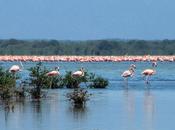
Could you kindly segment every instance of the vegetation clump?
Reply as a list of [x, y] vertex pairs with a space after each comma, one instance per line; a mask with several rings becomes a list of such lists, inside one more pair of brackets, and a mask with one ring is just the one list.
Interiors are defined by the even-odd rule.
[[37, 66], [32, 67], [29, 69], [30, 73], [30, 77], [29, 82], [28, 84], [32, 86], [31, 87], [30, 91], [29, 91], [33, 99], [34, 98], [41, 98], [42, 96], [42, 89], [47, 89], [52, 88], [50, 89], [58, 88], [62, 88], [64, 86], [62, 77], [60, 76], [48, 76], [47, 73], [49, 72], [47, 68], [43, 66], [43, 65], [40, 61], [39, 63], [35, 65]]
[[30, 80], [29, 78], [30, 82], [30, 85], [32, 85], [32, 90], [31, 88], [30, 92], [33, 98], [40, 98], [41, 96], [41, 90], [44, 88], [48, 88], [49, 85], [48, 78], [46, 75], [46, 73], [49, 71], [40, 63], [42, 62], [38, 63], [35, 67], [32, 67], [29, 69], [30, 73]]
[[84, 106], [87, 100], [89, 100], [90, 93], [89, 95], [88, 92], [88, 91], [84, 89], [80, 88], [76, 88], [78, 89], [74, 89], [74, 91], [67, 94], [68, 101], [69, 99], [72, 103], [73, 101], [74, 106], [76, 107], [80, 107]]
[[84, 76], [77, 77], [73, 77], [72, 75], [72, 71], [67, 71], [63, 79], [63, 83], [65, 87], [66, 86], [68, 88], [79, 88], [81, 83], [87, 84], [86, 83], [88, 82], [88, 78], [89, 76], [87, 72], [84, 72]]
[[101, 78], [103, 77], [97, 76], [99, 77], [94, 77], [96, 78], [92, 79], [92, 83], [88, 86], [91, 88], [106, 88], [107, 87], [109, 83], [107, 79]]
[[48, 79], [50, 82], [50, 88], [52, 89], [63, 88], [64, 86], [64, 84], [62, 76], [55, 76], [51, 77], [48, 77]]
[[15, 75], [7, 70], [8, 71], [3, 70], [2, 66], [0, 69], [0, 98], [5, 99], [7, 99], [13, 96], [15, 96], [21, 98], [27, 96], [25, 95], [26, 93], [29, 95], [34, 99], [38, 99], [46, 95], [45, 94], [43, 90], [44, 89], [48, 89], [61, 88], [65, 87], [67, 88], [71, 88], [75, 89], [73, 93], [72, 94], [68, 94], [69, 99], [73, 100], [76, 105], [78, 102], [82, 102], [83, 105], [88, 96], [86, 95], [88, 91], [80, 88], [89, 88], [87, 87], [94, 88], [104, 88], [109, 85], [108, 84], [108, 80], [105, 79], [101, 77], [96, 76], [94, 73], [88, 73], [87, 71], [83, 71], [83, 75], [77, 76], [73, 76], [73, 75], [72, 71], [67, 71], [65, 75], [63, 76], [56, 75], [52, 76], [48, 76], [48, 74], [49, 70], [40, 62], [36, 64], [36, 66], [30, 68], [29, 71], [29, 76], [31, 77], [25, 80], [21, 81], [20, 87], [16, 87], [16, 75]]
[[8, 71], [3, 70], [2, 66], [1, 68], [0, 66], [0, 97], [3, 99], [8, 99], [12, 97], [14, 93], [15, 89], [16, 81], [16, 79], [14, 75]]

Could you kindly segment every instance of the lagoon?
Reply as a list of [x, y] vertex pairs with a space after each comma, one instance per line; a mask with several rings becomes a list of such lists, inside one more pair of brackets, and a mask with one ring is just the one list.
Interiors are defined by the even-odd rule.
[[[8, 112], [4, 110], [4, 104], [0, 101], [0, 129], [3, 130], [49, 130], [47, 129], [54, 130], [142, 130], [171, 130], [175, 129], [174, 121], [175, 119], [175, 103], [174, 105], [175, 97], [175, 66], [173, 62], [158, 62], [157, 72], [158, 73], [151, 78], [151, 83], [149, 86], [145, 84], [140, 73], [144, 69], [151, 67], [151, 63], [147, 62], [96, 62], [92, 63], [68, 62], [45, 62], [44, 65], [51, 69], [56, 66], [59, 66], [61, 74], [65, 74], [65, 70], [71, 70], [73, 71], [83, 67], [89, 71], [97, 74], [109, 79], [109, 86], [105, 89], [87, 89], [92, 95], [87, 103], [85, 108], [77, 109], [73, 108], [70, 102], [65, 97], [66, 93], [73, 90], [67, 89], [59, 89], [49, 90], [48, 98], [43, 99], [39, 101], [33, 101], [30, 99], [14, 102], [15, 108], [13, 112], [12, 111]], [[137, 67], [135, 76], [129, 80], [128, 87], [126, 87], [120, 75], [124, 70], [126, 70], [131, 63], [135, 63]], [[28, 78], [28, 68], [36, 64], [32, 62], [24, 62], [24, 70], [19, 75], [24, 78]], [[12, 64], [20, 64], [17, 62], [1, 62], [2, 66], [8, 69]]]

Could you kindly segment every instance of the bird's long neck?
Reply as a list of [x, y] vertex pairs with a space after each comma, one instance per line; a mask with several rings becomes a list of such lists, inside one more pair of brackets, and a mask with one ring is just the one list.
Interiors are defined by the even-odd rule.
[[130, 67], [129, 70], [131, 73], [134, 73], [135, 69], [132, 67]]
[[84, 76], [84, 72], [85, 71], [81, 70], [82, 74], [82, 76]]
[[20, 60], [20, 65], [22, 67], [20, 67], [22, 71], [24, 68], [22, 62]]

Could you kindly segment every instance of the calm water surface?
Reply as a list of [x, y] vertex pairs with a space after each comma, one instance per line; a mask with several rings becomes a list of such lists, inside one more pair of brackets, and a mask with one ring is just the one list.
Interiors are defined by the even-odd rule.
[[[38, 101], [25, 100], [25, 101], [14, 102], [15, 106], [14, 112], [10, 111], [11, 112], [4, 111], [4, 105], [0, 101], [0, 130], [49, 130], [47, 129], [54, 130], [171, 130], [175, 129], [174, 121], [175, 121], [175, 72], [175, 63], [163, 62], [165, 63], [158, 63], [157, 74], [151, 78], [151, 85], [147, 86], [145, 85], [140, 73], [143, 69], [150, 68], [151, 64], [147, 62], [141, 62], [135, 63], [137, 66], [135, 77], [129, 80], [128, 89], [124, 84], [120, 75], [123, 71], [127, 69], [131, 62], [125, 62], [115, 63], [111, 62], [107, 63], [77, 63], [55, 62], [50, 63], [44, 63], [47, 67], [51, 69], [56, 66], [60, 66], [60, 72], [64, 75], [66, 70], [76, 70], [83, 66], [85, 68], [90, 72], [94, 72], [97, 74], [109, 79], [110, 83], [108, 89], [92, 89], [88, 91], [92, 94], [85, 108], [79, 109], [74, 109], [70, 103], [66, 100], [65, 96], [67, 92], [72, 90], [63, 89], [49, 90], [49, 98]], [[24, 78], [28, 78], [28, 73], [27, 69], [36, 63], [28, 62], [24, 64], [24, 70], [19, 74]], [[6, 63], [0, 62], [3, 67], [7, 68], [16, 63]]]

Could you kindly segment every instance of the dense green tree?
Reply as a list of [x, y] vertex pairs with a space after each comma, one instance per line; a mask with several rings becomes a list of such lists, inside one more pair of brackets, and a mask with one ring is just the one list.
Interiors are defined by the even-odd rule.
[[68, 41], [46, 40], [24, 40], [11, 39], [7, 40], [0, 40], [0, 55], [143, 55], [147, 54], [154, 55], [171, 55], [175, 54], [175, 40], [167, 40], [169, 39], [161, 40], [148, 40], [150, 41], [144, 40], [98, 40], [76, 41]]

